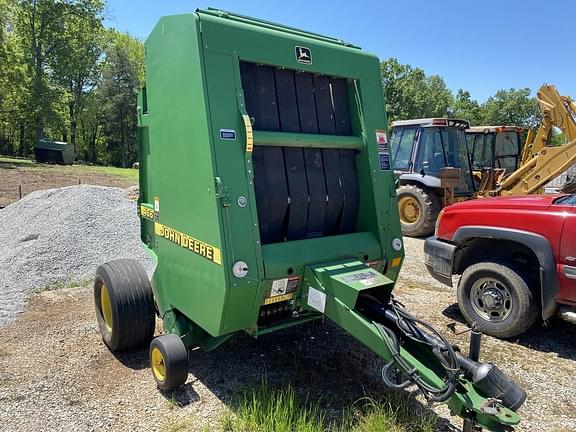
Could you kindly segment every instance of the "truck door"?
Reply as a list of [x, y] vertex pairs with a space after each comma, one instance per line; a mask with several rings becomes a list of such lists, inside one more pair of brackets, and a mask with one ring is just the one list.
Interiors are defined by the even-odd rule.
[[572, 195], [571, 199], [566, 200], [563, 204], [567, 205], [567, 215], [562, 232], [558, 267], [559, 265], [560, 290], [558, 300], [568, 303], [576, 304], [576, 195]]

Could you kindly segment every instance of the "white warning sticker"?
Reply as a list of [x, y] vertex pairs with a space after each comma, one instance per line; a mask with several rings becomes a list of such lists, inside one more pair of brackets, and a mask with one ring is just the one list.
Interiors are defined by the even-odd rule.
[[309, 287], [307, 302], [308, 305], [319, 312], [324, 313], [325, 311], [326, 298], [326, 294], [312, 287]]
[[286, 279], [275, 280], [273, 281], [272, 286], [271, 293], [270, 297], [287, 294], [286, 293], [287, 291], [287, 287], [289, 279], [285, 278]]
[[381, 151], [388, 151], [388, 144], [387, 135], [386, 131], [382, 130], [375, 130], [376, 140], [378, 146], [378, 150]]

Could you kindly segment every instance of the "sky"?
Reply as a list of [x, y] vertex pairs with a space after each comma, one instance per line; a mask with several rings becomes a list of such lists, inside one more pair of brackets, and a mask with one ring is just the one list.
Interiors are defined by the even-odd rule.
[[161, 16], [192, 12], [198, 8], [213, 7], [301, 28], [309, 31], [339, 38], [359, 46], [383, 59], [394, 57], [403, 63], [422, 68], [428, 75], [435, 74], [442, 76], [450, 89], [455, 93], [460, 88], [470, 91], [473, 98], [482, 102], [501, 89], [529, 87], [534, 93], [543, 83], [555, 84], [561, 94], [576, 97], [576, 61], [573, 28], [576, 17], [576, 0], [550, 0], [543, 2], [532, 0], [431, 1], [421, 0], [390, 1], [386, 0], [371, 1], [363, 0], [348, 1], [302, 0], [282, 1], [266, 0], [222, 1], [212, 0], [208, 3], [193, 1], [165, 0], [108, 0], [108, 18], [106, 24], [145, 40]]

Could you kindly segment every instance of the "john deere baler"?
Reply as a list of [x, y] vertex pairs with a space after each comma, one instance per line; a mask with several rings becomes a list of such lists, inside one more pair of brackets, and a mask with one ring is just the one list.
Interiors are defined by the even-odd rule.
[[407, 313], [391, 296], [404, 255], [390, 155], [378, 59], [343, 41], [244, 16], [210, 9], [186, 15], [163, 17], [146, 42], [146, 85], [139, 98], [140, 196], [141, 238], [158, 264], [150, 284], [142, 267], [132, 261], [113, 261], [98, 268], [95, 285], [96, 312], [103, 338], [112, 350], [128, 349], [152, 340], [155, 313], [163, 320], [164, 334], [151, 341], [150, 355], [153, 374], [160, 389], [172, 389], [184, 383], [187, 376], [187, 346], [213, 349], [240, 330], [256, 336], [324, 317], [332, 320], [383, 358], [383, 377], [389, 386], [399, 388], [415, 383], [431, 401], [447, 402], [453, 413], [492, 430], [504, 430], [519, 421], [516, 411], [525, 400], [525, 392], [495, 367], [464, 356], [431, 327]]

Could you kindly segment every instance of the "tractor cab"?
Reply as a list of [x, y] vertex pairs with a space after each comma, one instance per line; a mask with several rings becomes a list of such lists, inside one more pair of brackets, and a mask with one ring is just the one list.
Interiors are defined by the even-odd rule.
[[522, 136], [524, 129], [520, 127], [512, 126], [480, 126], [468, 128], [465, 133], [471, 158], [471, 164], [474, 171], [480, 171], [485, 168], [498, 169], [503, 169], [507, 175], [513, 172], [520, 166], [520, 158], [522, 150]]
[[[404, 234], [411, 236], [424, 236], [432, 234], [437, 216], [441, 208], [452, 201], [472, 196], [475, 191], [475, 186], [465, 134], [465, 130], [469, 128], [467, 120], [437, 118], [396, 121], [392, 125], [391, 149], [394, 169], [399, 182], [398, 195], [401, 220]], [[449, 168], [460, 170], [455, 185], [447, 195], [443, 178]]]

